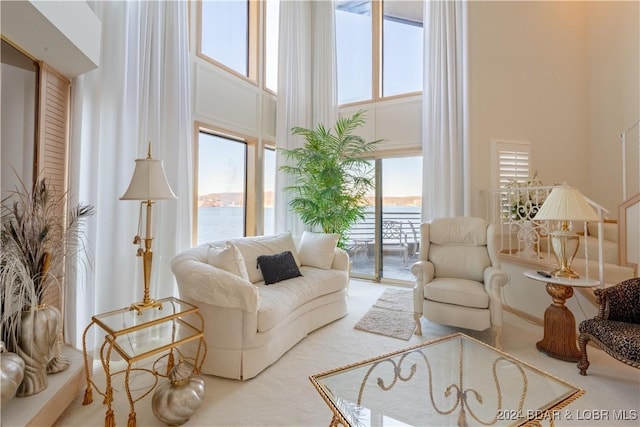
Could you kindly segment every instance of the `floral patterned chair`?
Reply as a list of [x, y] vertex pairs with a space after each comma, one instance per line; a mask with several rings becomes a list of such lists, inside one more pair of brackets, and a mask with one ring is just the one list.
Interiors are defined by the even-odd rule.
[[582, 321], [579, 326], [579, 345], [581, 353], [581, 359], [577, 366], [581, 375], [585, 375], [590, 364], [588, 360], [586, 347], [588, 342], [592, 341], [608, 354], [616, 359], [636, 368], [640, 368], [640, 276], [621, 282], [614, 286], [594, 291], [599, 305], [599, 310], [595, 318]]

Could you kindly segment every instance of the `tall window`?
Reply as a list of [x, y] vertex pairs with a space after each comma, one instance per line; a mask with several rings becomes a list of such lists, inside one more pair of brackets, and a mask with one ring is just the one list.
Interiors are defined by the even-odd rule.
[[423, 14], [424, 3], [420, 1], [384, 1], [383, 6], [382, 73], [382, 97], [422, 91], [423, 75]]
[[259, 11], [257, 2], [236, 0], [205, 0], [200, 2], [201, 6], [200, 21], [200, 52], [225, 67], [252, 80], [256, 80], [257, 58], [256, 51], [257, 41], [258, 15]]
[[423, 48], [423, 0], [368, 1], [336, 0], [336, 42], [337, 58], [338, 102], [342, 104], [373, 100], [385, 97], [418, 92], [422, 90]]
[[197, 190], [198, 198], [197, 221], [197, 244], [229, 238], [241, 237], [245, 235], [245, 221], [247, 144], [243, 141], [224, 137], [200, 131], [198, 142], [198, 176]]
[[278, 75], [277, 71], [278, 63], [279, 24], [279, 16], [280, 0], [267, 0], [265, 3], [265, 53], [264, 57], [265, 71], [265, 88], [277, 93], [277, 83]]
[[372, 32], [373, 26], [371, 6], [371, 1], [336, 1], [336, 43], [338, 102], [342, 104], [368, 100], [372, 99]]

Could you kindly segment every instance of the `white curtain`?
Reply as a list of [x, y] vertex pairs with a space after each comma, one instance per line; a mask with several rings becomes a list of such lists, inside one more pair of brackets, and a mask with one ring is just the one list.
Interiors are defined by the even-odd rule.
[[[304, 145], [304, 139], [290, 134], [293, 127], [315, 128], [318, 123], [322, 123], [327, 127], [332, 127], [337, 117], [334, 5], [332, 1], [284, 1], [280, 3], [280, 20], [276, 135], [277, 147], [290, 149]], [[292, 183], [291, 177], [277, 172], [276, 177], [275, 217], [276, 221], [275, 228], [277, 232], [290, 231], [295, 235], [301, 235], [304, 227], [298, 216], [289, 209], [290, 194], [282, 190]], [[285, 163], [284, 157], [277, 152], [276, 161], [276, 169]]]
[[95, 2], [89, 3], [102, 23], [102, 43], [101, 64], [99, 68], [74, 79], [72, 93], [70, 185], [77, 199], [94, 205], [97, 210], [88, 227], [89, 267], [77, 269], [75, 292], [67, 292], [66, 304], [76, 309], [68, 310], [65, 322], [67, 341], [80, 347], [83, 329], [89, 324], [91, 315], [125, 307], [143, 299], [142, 258], [135, 256], [137, 247], [132, 244], [138, 225], [139, 201], [119, 201], [131, 178], [135, 159], [145, 157], [150, 141], [153, 157], [163, 161], [168, 180], [178, 199], [155, 202], [153, 208], [153, 266], [151, 276], [151, 297], [156, 299], [177, 294], [174, 277], [170, 269], [170, 261], [177, 252], [191, 245], [192, 196], [191, 149], [192, 140], [188, 42], [188, 3], [177, 2]]
[[436, 217], [447, 216], [469, 215], [469, 178], [468, 141], [466, 105], [466, 1], [430, 1], [425, 3], [424, 14], [424, 75], [422, 135], [423, 143], [423, 219], [427, 221]]

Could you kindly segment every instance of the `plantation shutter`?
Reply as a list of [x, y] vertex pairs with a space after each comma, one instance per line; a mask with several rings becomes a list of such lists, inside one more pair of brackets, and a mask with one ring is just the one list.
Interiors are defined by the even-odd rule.
[[530, 168], [529, 147], [520, 144], [516, 146], [510, 146], [500, 147], [498, 153], [498, 187], [503, 187], [509, 183], [514, 181], [521, 182], [526, 182], [530, 176]]
[[[70, 102], [70, 81], [41, 61], [40, 65], [39, 104], [38, 115], [39, 129], [37, 151], [38, 178], [46, 177], [50, 188], [55, 189], [57, 197], [66, 192], [68, 183], [67, 179], [68, 137]], [[63, 312], [63, 298], [62, 291], [63, 287], [64, 271], [55, 272], [60, 281], [60, 287], [48, 287], [46, 292], [43, 296], [43, 302], [54, 306]], [[59, 214], [66, 218], [66, 207]]]
[[[530, 145], [528, 142], [512, 141], [492, 141], [493, 181], [497, 188], [504, 188], [511, 182], [526, 182], [530, 177], [531, 168], [530, 149]], [[501, 217], [509, 213], [510, 207], [507, 193], [501, 192], [497, 208]]]

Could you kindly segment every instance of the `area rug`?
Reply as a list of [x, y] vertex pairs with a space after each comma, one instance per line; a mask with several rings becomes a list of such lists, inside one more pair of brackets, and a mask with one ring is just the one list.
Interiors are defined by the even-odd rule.
[[406, 340], [410, 339], [416, 327], [415, 321], [413, 315], [413, 299], [412, 290], [398, 289], [389, 288], [385, 290], [379, 298], [369, 310], [358, 322], [354, 327], [356, 329], [377, 334]]

